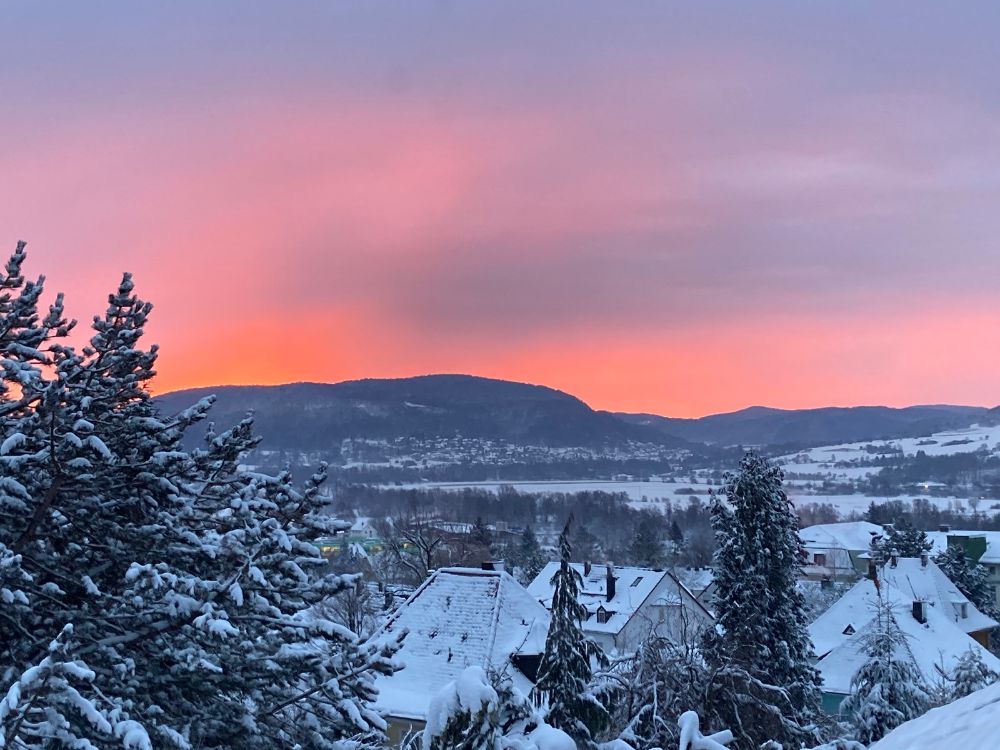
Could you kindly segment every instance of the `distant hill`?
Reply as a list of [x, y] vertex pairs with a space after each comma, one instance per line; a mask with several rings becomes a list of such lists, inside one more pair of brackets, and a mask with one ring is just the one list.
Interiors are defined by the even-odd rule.
[[432, 375], [401, 379], [369, 379], [331, 384], [301, 383], [273, 386], [221, 386], [179, 391], [160, 396], [157, 400], [166, 412], [176, 412], [213, 393], [218, 398], [210, 416], [220, 428], [232, 426], [250, 410], [255, 412], [256, 430], [264, 437], [264, 446], [297, 450], [326, 450], [337, 447], [344, 438], [463, 437], [504, 440], [516, 444], [563, 446], [613, 445], [633, 440], [669, 445], [681, 445], [684, 441], [652, 428], [622, 420], [606, 412], [596, 412], [579, 399], [552, 388], [464, 375]]
[[[807, 447], [886, 438], [923, 436], [942, 430], [966, 426], [983, 419], [990, 419], [991, 410], [979, 407], [939, 405], [898, 408], [875, 406], [841, 408], [837, 407], [797, 410], [784, 410], [757, 406], [734, 412], [708, 416], [696, 419], [671, 418], [648, 414], [616, 414], [620, 419], [634, 425], [657, 429], [665, 435], [690, 441], [722, 445], [762, 445]], [[994, 420], [1000, 417], [998, 410], [992, 410]]]

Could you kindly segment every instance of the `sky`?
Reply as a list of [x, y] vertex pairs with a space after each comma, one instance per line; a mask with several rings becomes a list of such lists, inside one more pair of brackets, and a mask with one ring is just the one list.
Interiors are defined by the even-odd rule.
[[155, 391], [228, 383], [278, 383], [461, 372], [549, 385], [572, 393], [596, 408], [694, 416], [760, 404], [788, 408], [857, 404], [1000, 403], [1000, 12], [996, 2], [501, 2], [299, 2], [11, 2], [0, 11], [4, 36], [0, 81], [0, 249], [28, 240], [30, 274], [43, 273], [82, 322], [100, 311], [123, 270], [134, 272], [139, 294], [155, 304], [147, 339], [161, 345]]

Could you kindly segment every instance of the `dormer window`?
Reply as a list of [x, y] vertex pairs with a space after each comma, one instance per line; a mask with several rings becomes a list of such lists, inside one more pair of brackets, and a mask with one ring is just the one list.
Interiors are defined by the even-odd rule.
[[848, 635], [848, 636], [852, 635], [856, 632], [854, 627], [850, 624], [849, 623], [843, 631], [842, 631], [844, 635]]
[[598, 607], [596, 614], [597, 623], [602, 624], [607, 623], [609, 616], [609, 612], [602, 607]]

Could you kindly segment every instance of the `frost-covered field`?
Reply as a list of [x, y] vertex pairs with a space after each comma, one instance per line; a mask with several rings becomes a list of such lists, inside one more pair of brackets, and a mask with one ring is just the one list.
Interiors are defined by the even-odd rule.
[[[711, 485], [700, 483], [660, 481], [624, 481], [580, 480], [573, 481], [456, 482], [426, 483], [412, 483], [399, 486], [405, 489], [441, 489], [459, 491], [466, 489], [478, 489], [496, 493], [502, 487], [509, 487], [521, 493], [572, 493], [598, 491], [627, 494], [632, 508], [655, 508], [669, 499], [674, 505], [685, 504], [692, 494], [707, 502], [710, 489], [719, 489], [718, 485]], [[819, 495], [798, 491], [792, 482], [787, 487], [789, 496], [796, 505], [813, 503], [830, 504], [843, 515], [866, 510], [871, 502], [883, 502], [888, 499], [858, 494], [850, 495]], [[921, 495], [922, 499], [942, 508], [950, 508], [962, 512], [970, 510], [967, 498], [950, 498]], [[916, 499], [914, 495], [902, 495], [890, 499], [906, 502]]]
[[596, 491], [627, 494], [631, 501], [674, 499], [678, 497], [686, 499], [691, 494], [707, 495], [710, 485], [681, 481], [626, 481], [604, 480], [569, 480], [563, 481], [455, 482], [421, 483], [404, 484], [399, 486], [408, 489], [428, 489], [435, 488], [457, 490], [472, 488], [495, 492], [501, 487], [510, 487], [522, 493], [574, 493]]
[[905, 456], [914, 456], [920, 451], [932, 456], [950, 455], [958, 453], [967, 453], [985, 449], [994, 454], [1000, 453], [1000, 426], [984, 426], [974, 425], [968, 428], [937, 433], [924, 437], [867, 441], [820, 447], [784, 456], [778, 460], [787, 473], [838, 473], [857, 478], [878, 469], [873, 467], [833, 466], [838, 463], [862, 463], [879, 455], [902, 452]]

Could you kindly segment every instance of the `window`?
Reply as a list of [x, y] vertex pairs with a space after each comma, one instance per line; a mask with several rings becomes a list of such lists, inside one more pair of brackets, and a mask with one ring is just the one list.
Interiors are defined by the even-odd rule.
[[597, 623], [603, 624], [608, 622], [609, 617], [609, 613], [603, 607], [599, 607], [596, 614]]
[[848, 636], [852, 635], [856, 632], [854, 628], [851, 624], [848, 624], [846, 628], [842, 631], [844, 635], [848, 635]]
[[635, 578], [635, 580], [631, 583], [630, 587], [635, 587], [639, 585], [642, 580], [643, 576], [639, 576]]
[[826, 553], [814, 553], [814, 564], [818, 566], [826, 566]]

